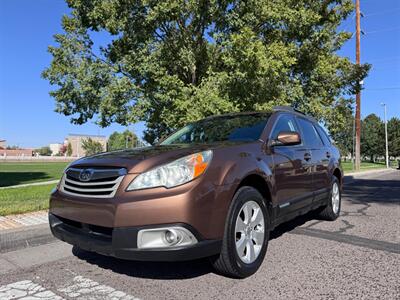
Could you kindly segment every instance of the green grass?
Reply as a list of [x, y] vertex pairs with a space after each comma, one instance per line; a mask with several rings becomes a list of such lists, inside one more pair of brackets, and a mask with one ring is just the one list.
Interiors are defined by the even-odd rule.
[[14, 188], [10, 188], [0, 189], [0, 216], [5, 215], [23, 213], [33, 211], [43, 210], [48, 208], [50, 192], [57, 184], [48, 184], [46, 185], [32, 186], [26, 187]]
[[68, 164], [67, 162], [17, 162], [13, 163], [7, 162], [3, 163], [3, 161], [0, 165], [0, 187], [37, 182], [49, 181], [50, 180], [60, 179], [63, 171]]
[[[375, 169], [385, 168], [386, 166], [384, 162], [380, 163], [380, 162], [375, 163], [367, 162], [361, 162], [360, 171]], [[353, 171], [353, 166], [352, 162], [342, 162], [342, 166], [344, 173], [354, 172]]]

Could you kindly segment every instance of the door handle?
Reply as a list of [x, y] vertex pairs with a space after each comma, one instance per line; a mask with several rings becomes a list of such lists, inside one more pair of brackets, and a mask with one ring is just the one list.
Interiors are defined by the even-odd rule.
[[326, 157], [329, 158], [331, 157], [331, 153], [330, 152], [326, 152]]
[[305, 153], [304, 156], [304, 160], [309, 161], [311, 158], [311, 154], [309, 153]]

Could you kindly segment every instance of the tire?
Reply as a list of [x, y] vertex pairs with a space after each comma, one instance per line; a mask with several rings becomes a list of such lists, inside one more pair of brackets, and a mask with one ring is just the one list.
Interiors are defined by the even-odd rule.
[[259, 268], [262, 263], [266, 253], [269, 238], [270, 222], [269, 216], [265, 201], [262, 195], [254, 188], [247, 186], [243, 186], [236, 192], [231, 204], [226, 222], [221, 252], [219, 256], [212, 258], [211, 262], [217, 272], [229, 277], [236, 278], [245, 278], [255, 273]]
[[[339, 217], [341, 208], [341, 193], [339, 185], [339, 181], [337, 177], [333, 176], [329, 196], [327, 201], [327, 205], [322, 208], [318, 213], [318, 217], [325, 220], [332, 221], [336, 220]], [[335, 196], [336, 198], [336, 205], [335, 202]]]

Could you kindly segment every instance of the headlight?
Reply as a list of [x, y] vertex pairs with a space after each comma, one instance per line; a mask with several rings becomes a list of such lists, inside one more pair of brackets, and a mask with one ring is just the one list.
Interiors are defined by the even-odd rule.
[[210, 150], [205, 151], [189, 155], [165, 165], [156, 168], [139, 175], [131, 182], [127, 189], [128, 191], [133, 190], [157, 187], [163, 186], [169, 188], [186, 183], [190, 181], [204, 173], [210, 162], [212, 157], [212, 151]]

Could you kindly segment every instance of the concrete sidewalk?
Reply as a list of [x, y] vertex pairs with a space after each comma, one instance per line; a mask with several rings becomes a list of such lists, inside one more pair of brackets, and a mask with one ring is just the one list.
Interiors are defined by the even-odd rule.
[[48, 215], [47, 210], [43, 211], [39, 211], [13, 215], [4, 216], [0, 216], [0, 232], [3, 230], [20, 228], [23, 227], [36, 225], [48, 223]]
[[37, 186], [51, 184], [55, 184], [59, 182], [59, 180], [53, 180], [49, 181], [37, 182], [24, 184], [14, 185], [10, 186], [0, 187], [0, 191], [2, 189], [14, 188], [17, 188], [33, 186]]

